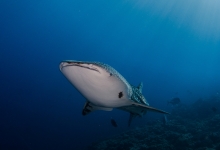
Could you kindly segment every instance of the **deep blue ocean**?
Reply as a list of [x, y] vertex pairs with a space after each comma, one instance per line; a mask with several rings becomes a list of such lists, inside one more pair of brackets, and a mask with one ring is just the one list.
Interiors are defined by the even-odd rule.
[[[111, 112], [97, 111], [82, 117], [82, 109], [86, 100], [70, 83], [59, 70], [59, 63], [63, 60], [71, 60], [94, 61], [102, 62], [110, 65], [123, 75], [129, 83], [136, 86], [143, 81], [143, 93], [151, 106], [170, 112], [173, 108], [166, 102], [175, 97], [180, 97], [181, 103], [190, 104], [201, 98], [208, 98], [213, 95], [219, 95], [220, 89], [220, 2], [216, 0], [177, 0], [164, 1], [160, 0], [95, 0], [91, 1], [81, 0], [21, 0], [0, 0], [0, 116], [0, 150], [37, 150], [41, 149], [62, 150], [85, 149], [94, 142], [114, 136], [123, 132], [146, 124], [149, 120], [157, 118], [159, 114], [150, 113], [141, 118], [135, 118], [129, 128], [127, 124], [130, 113], [115, 109]], [[117, 122], [118, 128], [113, 127], [110, 121], [112, 117]]]

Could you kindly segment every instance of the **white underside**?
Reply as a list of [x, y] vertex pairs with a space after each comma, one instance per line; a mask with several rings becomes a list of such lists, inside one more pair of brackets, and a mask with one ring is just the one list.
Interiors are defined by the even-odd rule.
[[[66, 77], [78, 90], [87, 100], [96, 105], [102, 107], [115, 108], [123, 106], [126, 106], [132, 103], [130, 99], [129, 101], [128, 89], [127, 87], [121, 80], [114, 76], [112, 76], [102, 68], [97, 66], [92, 66], [99, 71], [92, 70], [88, 68], [77, 66], [72, 66], [74, 65], [70, 66], [61, 67], [61, 71]], [[119, 93], [122, 91], [123, 95], [120, 99], [119, 97]]]

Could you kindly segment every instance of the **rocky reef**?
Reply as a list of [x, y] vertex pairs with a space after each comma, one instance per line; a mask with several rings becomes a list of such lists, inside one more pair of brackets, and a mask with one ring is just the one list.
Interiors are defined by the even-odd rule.
[[168, 118], [167, 124], [161, 120], [157, 120], [150, 122], [145, 126], [136, 128], [120, 134], [114, 137], [95, 143], [88, 148], [90, 150], [178, 150], [220, 150], [220, 97], [213, 97], [207, 100], [199, 99], [191, 105], [186, 105], [182, 104], [173, 108], [171, 115], [167, 116]]

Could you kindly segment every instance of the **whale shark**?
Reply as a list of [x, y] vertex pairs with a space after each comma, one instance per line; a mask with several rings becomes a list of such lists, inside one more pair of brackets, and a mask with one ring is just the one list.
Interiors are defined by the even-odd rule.
[[117, 71], [109, 65], [99, 62], [80, 61], [72, 60], [66, 60], [61, 62], [59, 66], [60, 70], [63, 74], [70, 82], [86, 99], [86, 101], [82, 111], [82, 115], [86, 115], [96, 110], [110, 111], [114, 108], [122, 110], [130, 113], [128, 124], [130, 126], [132, 119], [137, 116], [141, 116], [146, 115], [147, 111], [151, 111], [160, 113], [165, 114], [169, 114], [168, 112], [152, 107], [149, 104], [145, 98], [142, 93], [143, 83], [141, 82], [138, 86], [134, 86], [127, 82], [127, 80]]

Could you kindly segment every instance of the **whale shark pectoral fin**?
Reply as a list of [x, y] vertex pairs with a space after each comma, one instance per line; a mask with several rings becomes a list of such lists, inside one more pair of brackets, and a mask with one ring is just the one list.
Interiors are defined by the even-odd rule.
[[88, 114], [93, 111], [97, 110], [112, 111], [113, 108], [100, 107], [95, 105], [90, 102], [87, 101], [84, 106], [83, 110], [82, 111], [82, 115], [84, 116]]
[[148, 111], [152, 111], [165, 114], [171, 114], [167, 112], [156, 108], [141, 104], [137, 103], [133, 102], [135, 103], [132, 103], [132, 105], [130, 105], [137, 109], [139, 108], [140, 109], [144, 109]]
[[134, 118], [138, 116], [140, 117], [147, 113], [147, 111], [152, 111], [165, 114], [171, 114], [167, 112], [156, 108], [141, 104], [133, 102], [131, 104], [126, 106], [120, 107], [117, 108], [128, 112], [130, 113], [130, 114], [128, 122], [128, 126], [130, 126], [131, 123]]
[[137, 116], [141, 116], [140, 117], [144, 115], [144, 113], [145, 115], [147, 111], [152, 111], [165, 114], [171, 114], [167, 112], [153, 107], [151, 107], [147, 105], [142, 104], [134, 102], [130, 103], [132, 104], [126, 106], [120, 107], [117, 108], [131, 113]]

